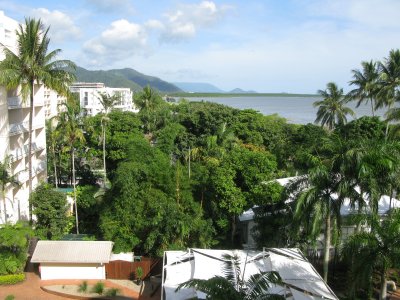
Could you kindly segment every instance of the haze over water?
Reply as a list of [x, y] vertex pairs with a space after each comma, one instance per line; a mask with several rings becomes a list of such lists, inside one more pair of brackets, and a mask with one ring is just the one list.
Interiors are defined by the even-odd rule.
[[[253, 109], [265, 115], [277, 114], [282, 117], [286, 118], [289, 123], [303, 124], [312, 123], [315, 121], [316, 115], [318, 109], [313, 107], [313, 103], [321, 99], [318, 97], [296, 97], [274, 96], [240, 96], [236, 97], [185, 97], [191, 101], [203, 101], [201, 100], [222, 104], [240, 109]], [[356, 108], [356, 102], [351, 102], [347, 104], [355, 113], [357, 118], [367, 115], [372, 117], [371, 107], [369, 103], [367, 105], [361, 104], [360, 107]], [[383, 116], [384, 112], [383, 110], [379, 110], [375, 115]], [[352, 116], [348, 116], [348, 121], [352, 120]]]

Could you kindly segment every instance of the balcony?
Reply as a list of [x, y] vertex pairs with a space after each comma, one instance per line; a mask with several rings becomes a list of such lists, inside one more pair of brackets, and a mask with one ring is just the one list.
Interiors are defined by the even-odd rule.
[[[29, 99], [26, 99], [28, 100], [24, 102], [20, 96], [15, 96], [13, 97], [9, 97], [7, 98], [8, 106], [9, 109], [13, 109], [26, 108], [30, 107]], [[34, 106], [42, 106], [44, 105], [44, 101], [42, 97], [41, 99], [34, 99]]]
[[[29, 124], [29, 122], [21, 122], [19, 123], [14, 123], [9, 125], [9, 135], [15, 135], [24, 132], [28, 132]], [[35, 129], [43, 127], [44, 129], [45, 124], [41, 122], [33, 122], [32, 127], [32, 129]]]
[[[17, 148], [11, 151], [11, 154], [10, 154], [12, 161], [16, 161], [21, 159], [27, 155], [29, 151], [29, 145], [24, 145], [23, 147]], [[36, 151], [40, 151], [44, 149], [44, 147], [42, 146], [38, 146], [35, 142], [33, 143], [32, 144], [32, 153], [35, 153]]]
[[[32, 177], [34, 177], [42, 172], [46, 170], [46, 163], [42, 161], [37, 164], [33, 166], [32, 175]], [[28, 169], [27, 169], [19, 172], [17, 172], [16, 176], [19, 183], [23, 184], [24, 183], [29, 180], [29, 174]]]

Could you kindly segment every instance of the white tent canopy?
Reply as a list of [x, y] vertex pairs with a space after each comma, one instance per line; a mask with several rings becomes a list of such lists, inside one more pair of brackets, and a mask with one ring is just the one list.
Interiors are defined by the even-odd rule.
[[217, 275], [222, 276], [225, 264], [223, 254], [236, 255], [240, 258], [242, 275], [245, 281], [252, 275], [261, 272], [276, 271], [281, 277], [284, 284], [277, 286], [272, 286], [269, 292], [283, 295], [287, 300], [294, 300], [338, 299], [330, 288], [298, 249], [280, 248], [271, 248], [263, 251], [230, 250], [189, 249], [186, 251], [165, 251], [164, 256], [162, 286], [162, 299], [168, 300], [171, 299], [186, 299], [197, 297], [204, 299], [206, 295], [191, 288], [182, 289], [175, 293], [175, 291], [179, 284], [194, 278], [199, 279], [208, 279]]

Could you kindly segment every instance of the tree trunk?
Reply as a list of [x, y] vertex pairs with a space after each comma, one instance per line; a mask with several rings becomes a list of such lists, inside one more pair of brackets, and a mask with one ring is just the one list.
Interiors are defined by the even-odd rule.
[[191, 148], [189, 145], [189, 150], [188, 165], [188, 177], [190, 180], [191, 176]]
[[58, 184], [57, 171], [56, 160], [56, 156], [55, 152], [54, 147], [52, 148], [53, 152], [52, 150], [53, 154], [53, 159], [54, 175], [54, 179], [56, 188], [58, 188]]
[[76, 189], [75, 169], [74, 156], [74, 149], [72, 145], [72, 179], [73, 183], [74, 199], [75, 212], [76, 226], [76, 233], [79, 234], [78, 214], [77, 206]]
[[382, 269], [381, 276], [381, 286], [380, 291], [379, 300], [386, 300], [387, 298], [387, 283], [385, 273], [387, 273], [383, 270]]
[[330, 255], [330, 250], [331, 230], [331, 224], [330, 215], [329, 213], [325, 221], [325, 232], [324, 236], [325, 240], [324, 243], [324, 249], [323, 268], [323, 278], [325, 282], [328, 282], [328, 271]]
[[[32, 192], [32, 139], [33, 118], [34, 96], [34, 80], [32, 79], [30, 84], [31, 84], [30, 98], [29, 119], [29, 126], [28, 131], [29, 129], [28, 137], [29, 135], [28, 156], [28, 196], [29, 198]], [[30, 201], [29, 202], [28, 207], [29, 213], [29, 222], [32, 223], [32, 205]]]
[[234, 244], [234, 240], [236, 232], [236, 218], [234, 214], [232, 217], [232, 224], [231, 239], [232, 247]]
[[372, 115], [374, 118], [375, 114], [373, 102], [373, 98], [372, 97], [370, 98], [371, 106]]
[[105, 129], [105, 125], [103, 122], [102, 126], [103, 136], [103, 165], [104, 171], [103, 169], [104, 174], [103, 181], [103, 186], [105, 189], [106, 185], [107, 178], [106, 171], [106, 155], [105, 148], [106, 142]]
[[3, 188], [2, 194], [3, 198], [4, 212], [4, 224], [8, 223], [7, 222], [7, 216], [6, 203], [6, 199], [4, 187]]

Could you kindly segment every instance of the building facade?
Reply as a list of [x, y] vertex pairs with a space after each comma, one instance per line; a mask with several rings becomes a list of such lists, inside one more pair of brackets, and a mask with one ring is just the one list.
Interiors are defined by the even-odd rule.
[[[29, 99], [23, 99], [21, 98], [19, 89], [11, 90], [6, 90], [5, 86], [0, 86], [0, 160], [3, 164], [9, 162], [9, 173], [14, 176], [18, 181], [18, 185], [6, 184], [4, 193], [0, 195], [0, 224], [5, 223], [7, 216], [7, 221], [12, 223], [18, 220], [27, 220], [29, 217], [29, 187], [28, 164], [29, 154], [32, 158], [32, 183], [33, 189], [38, 183], [47, 179], [46, 150], [45, 121], [45, 89], [44, 85], [36, 84], [34, 89], [33, 127], [32, 130], [32, 152], [28, 154], [29, 140]], [[16, 52], [17, 48], [16, 43], [17, 38], [15, 33], [20, 23], [4, 15], [4, 12], [0, 11], [0, 42], [10, 50]], [[3, 49], [0, 49], [0, 60], [4, 59]]]
[[105, 87], [104, 83], [94, 83], [78, 82], [70, 86], [71, 92], [78, 93], [81, 107], [85, 115], [91, 116], [95, 116], [99, 113], [103, 112], [103, 107], [100, 102], [101, 94], [105, 94], [109, 96], [117, 95], [119, 96], [119, 100], [113, 108], [123, 111], [130, 111], [134, 112], [135, 110], [132, 98], [132, 91], [128, 88], [115, 88]]

